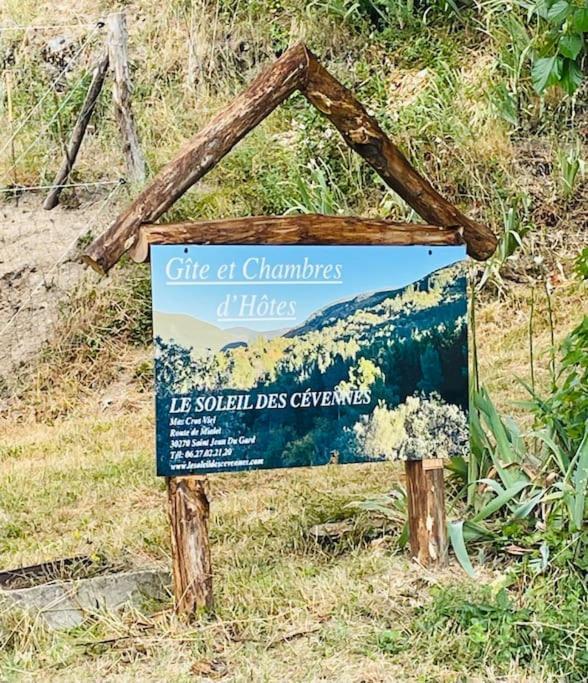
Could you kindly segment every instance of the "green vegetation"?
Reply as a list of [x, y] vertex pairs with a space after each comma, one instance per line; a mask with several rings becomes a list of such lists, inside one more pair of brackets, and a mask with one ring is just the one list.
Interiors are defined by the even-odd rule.
[[584, 37], [588, 30], [588, 7], [582, 3], [567, 2], [566, 0], [540, 0], [533, 9], [540, 20], [541, 30], [537, 55], [534, 60], [532, 71], [533, 85], [538, 92], [542, 92], [551, 85], [559, 84], [569, 94], [573, 94], [583, 82], [582, 61], [586, 53]]
[[414, 640], [420, 639], [433, 644], [435, 662], [454, 657], [468, 672], [490, 666], [498, 676], [507, 674], [514, 663], [541, 673], [545, 680], [550, 680], [550, 676], [557, 676], [564, 680], [578, 683], [584, 680], [588, 669], [587, 611], [588, 603], [586, 589], [581, 577], [575, 574], [557, 573], [533, 579], [522, 597], [517, 595], [523, 572], [513, 572], [506, 582], [509, 586], [492, 589], [488, 587], [471, 588], [464, 594], [463, 588], [433, 589], [432, 603], [418, 611], [411, 634]]
[[[409, 562], [403, 549], [405, 506], [401, 474], [394, 463], [212, 477], [212, 535], [217, 607], [214, 619], [187, 626], [174, 620], [170, 602], [138, 612], [91, 615], [80, 629], [52, 634], [28, 615], [0, 613], [0, 679], [5, 680], [192, 680], [205, 677], [232, 680], [584, 681], [588, 677], [586, 483], [587, 356], [586, 299], [586, 83], [580, 81], [586, 58], [585, 1], [509, 2], [346, 0], [246, 2], [176, 0], [167, 3], [127, 2], [135, 113], [152, 175], [260, 69], [296, 40], [304, 39], [326, 65], [361, 98], [412, 161], [447, 196], [475, 218], [490, 223], [500, 237], [499, 249], [489, 263], [472, 267], [472, 290], [476, 301], [475, 342], [473, 446], [469, 457], [452, 461], [447, 494], [455, 553], [476, 579], [467, 576], [454, 559], [448, 571], [433, 574]], [[54, 338], [23, 376], [9, 415], [0, 419], [0, 569], [67, 556], [100, 554], [119, 566], [169, 565], [164, 484], [153, 473], [149, 276], [135, 267], [121, 267], [108, 284], [82, 284], [65, 308]], [[301, 97], [292, 97], [166, 215], [170, 219], [310, 211], [388, 216], [401, 221], [415, 217]], [[96, 34], [79, 61], [0, 155], [0, 186], [50, 182], [61, 159], [63, 140], [80, 105], [102, 38]], [[58, 29], [41, 33], [0, 32], [0, 126], [15, 131], [57, 75], [42, 55], [49, 39], [66, 32], [77, 50], [87, 31]], [[125, 175], [110, 99], [105, 90], [73, 178], [86, 182]], [[97, 4], [83, 1], [55, 10], [27, 0], [6, 0], [0, 10], [2, 22], [47, 24], [94, 20]], [[401, 416], [384, 407], [371, 434], [377, 444]], [[244, 354], [235, 368], [243, 385], [255, 380], [260, 368]], [[344, 523], [342, 536], [316, 536], [314, 526]], [[352, 364], [345, 381], [360, 381], [371, 369]], [[436, 373], [436, 357], [427, 355], [427, 373]], [[115, 5], [107, 0], [98, 4], [104, 13]], [[3, 402], [12, 388], [1, 384]], [[13, 195], [2, 209], [17, 205]]]
[[[562, 357], [557, 375], [554, 353], [551, 358], [552, 381], [549, 394], [545, 397], [538, 394], [533, 386], [526, 387], [532, 400], [524, 405], [534, 412], [534, 427], [525, 434], [513, 420], [501, 417], [485, 391], [474, 386], [470, 413], [471, 451], [467, 460], [457, 459], [452, 461], [451, 468], [460, 482], [467, 506], [466, 522], [453, 523], [452, 536], [459, 559], [466, 570], [474, 573], [465, 551], [465, 537], [470, 541], [481, 540], [498, 547], [514, 542], [519, 546], [523, 546], [540, 572], [548, 568], [551, 555], [560, 556], [549, 545], [547, 538], [566, 547], [565, 557], [577, 572], [588, 570], [588, 538], [585, 527], [588, 511], [588, 395], [586, 379], [588, 375], [588, 316], [581, 323], [562, 342]], [[585, 276], [581, 257], [577, 269], [581, 277]]]
[[[507, 673], [513, 661], [575, 681], [584, 680], [588, 670], [586, 626], [588, 551], [588, 397], [587, 386], [588, 353], [586, 319], [563, 340], [558, 372], [553, 361], [550, 394], [541, 397], [531, 386], [526, 388], [532, 399], [523, 405], [535, 415], [532, 427], [524, 432], [512, 419], [500, 416], [485, 390], [473, 386], [470, 413], [471, 442], [469, 456], [453, 458], [447, 468], [452, 472], [454, 519], [457, 513], [461, 518], [448, 524], [452, 547], [463, 569], [475, 578], [482, 564], [497, 566], [510, 556], [501, 585], [485, 586], [465, 595], [462, 589], [437, 590], [410, 629], [416, 637], [426, 636], [446, 645], [437, 652], [440, 662], [452, 652], [470, 668], [491, 664], [499, 674]], [[398, 494], [362, 502], [360, 507], [393, 519], [398, 512]], [[586, 277], [583, 253], [575, 268], [581, 277]], [[478, 567], [474, 567], [470, 557], [477, 551]]]
[[[573, 121], [578, 107], [569, 105], [563, 89], [554, 88], [541, 100], [532, 85], [544, 80], [577, 86], [578, 67], [583, 53], [583, 7], [562, 1], [531, 4], [501, 1], [470, 6], [466, 3], [327, 0], [314, 2], [232, 3], [171, 2], [162, 9], [148, 3], [128, 6], [135, 89], [134, 100], [143, 144], [152, 173], [168, 161], [180, 144], [241, 88], [261, 62], [269, 62], [297, 38], [303, 38], [341, 79], [356, 92], [410, 157], [451, 199], [470, 207], [484, 207], [484, 218], [502, 232], [502, 217], [528, 197], [530, 218], [541, 199], [532, 188], [522, 188], [512, 164], [523, 134], [538, 133], [554, 149], [535, 149], [536, 162], [556, 167], [558, 158], [579, 144]], [[170, 218], [197, 216], [209, 217], [304, 210], [390, 214], [398, 219], [409, 216], [406, 207], [389, 193], [366, 164], [350, 153], [328, 123], [298, 96], [293, 98], [241, 144], [205, 182], [205, 190], [190, 192], [170, 213]], [[102, 38], [98, 31], [54, 97], [48, 97], [16, 137], [14, 153], [4, 149], [0, 165], [6, 183], [35, 184], [49, 182], [58, 165], [64, 134], [69, 128]], [[34, 107], [55, 74], [46, 61], [42, 34], [30, 48], [24, 46], [20, 32], [1, 34], [7, 67], [12, 69], [9, 108], [6, 88], [0, 98], [0, 119], [6, 128], [15, 128]], [[76, 178], [87, 181], [125, 174], [107, 91], [102, 96], [96, 126], [83, 147]], [[12, 20], [25, 25], [29, 19], [26, 3], [7, 12]], [[84, 45], [84, 31], [73, 31], [68, 56]], [[48, 131], [27, 151], [40, 130], [51, 121]], [[140, 7], [141, 22], [132, 21]], [[553, 21], [557, 36], [551, 36]]]

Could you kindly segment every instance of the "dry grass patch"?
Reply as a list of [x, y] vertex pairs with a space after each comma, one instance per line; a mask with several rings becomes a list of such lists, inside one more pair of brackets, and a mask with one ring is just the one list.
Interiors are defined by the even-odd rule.
[[[345, 504], [386, 489], [400, 474], [395, 465], [329, 467], [285, 472], [260, 472], [211, 478], [213, 517], [211, 527], [215, 571], [216, 619], [187, 627], [175, 622], [167, 604], [160, 616], [149, 616], [154, 607], [142, 614], [96, 615], [83, 627], [67, 633], [49, 633], [26, 617], [0, 615], [0, 633], [10, 632], [10, 645], [0, 658], [0, 669], [7, 680], [30, 676], [51, 680], [79, 680], [89, 676], [112, 680], [190, 680], [199, 667], [221, 667], [230, 680], [341, 680], [353, 680], [365, 667], [375, 679], [389, 679], [400, 671], [399, 665], [382, 650], [378, 632], [407, 621], [414, 606], [426, 598], [428, 584], [454, 580], [455, 570], [434, 577], [397, 555], [394, 529], [383, 541], [370, 536], [370, 522]], [[2, 566], [9, 567], [71, 555], [100, 554], [120, 564], [169, 566], [169, 547], [163, 483], [153, 475], [151, 410], [145, 405], [140, 412], [57, 420], [54, 424], [2, 425], [0, 500], [2, 504]], [[353, 534], [331, 545], [319, 545], [307, 531], [316, 523], [356, 515]]]
[[[552, 348], [552, 330], [549, 317], [549, 303], [544, 289], [540, 284], [532, 290], [529, 286], [514, 285], [509, 289], [508, 298], [486, 302], [477, 309], [477, 340], [481, 382], [489, 391], [498, 408], [507, 414], [512, 414], [529, 419], [529, 414], [516, 406], [517, 402], [529, 399], [529, 395], [521, 382], [531, 385], [531, 343], [532, 347], [535, 386], [541, 395], [550, 391], [552, 351], [555, 355], [556, 365], [559, 357], [557, 350]], [[582, 314], [586, 314], [586, 287], [576, 281], [567, 281], [556, 287], [551, 295], [551, 305], [553, 321], [553, 336], [556, 348], [580, 321]], [[532, 343], [529, 337], [532, 329]], [[534, 310], [531, 318], [532, 305]]]

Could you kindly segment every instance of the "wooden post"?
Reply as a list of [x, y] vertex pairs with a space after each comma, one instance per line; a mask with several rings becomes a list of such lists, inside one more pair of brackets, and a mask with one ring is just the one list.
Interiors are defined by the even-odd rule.
[[[5, 69], [5, 81], [9, 130], [12, 131], [14, 120], [12, 90], [12, 81], [10, 69]], [[13, 184], [16, 190], [18, 186], [18, 182], [16, 162], [15, 141], [15, 135], [11, 135], [10, 142], [11, 169], [13, 173]]]
[[57, 206], [59, 196], [63, 188], [62, 186], [68, 178], [76, 159], [92, 114], [104, 83], [109, 63], [108, 53], [104, 53], [94, 70], [93, 77], [84, 102], [70, 138], [66, 151], [64, 160], [54, 180], [53, 187], [50, 191], [43, 205], [43, 209], [50, 210]]
[[444, 490], [443, 459], [426, 459], [418, 461], [406, 461], [405, 466], [407, 489], [408, 516], [410, 548], [412, 556], [424, 566], [444, 566], [447, 562], [447, 537]]
[[146, 177], [145, 162], [140, 146], [131, 105], [132, 88], [129, 74], [126, 19], [124, 13], [120, 12], [108, 15], [107, 21], [109, 58], [113, 73], [113, 98], [116, 116], [123, 141], [129, 181], [133, 183], [143, 183]]
[[207, 477], [191, 476], [167, 478], [168, 500], [168, 511], [171, 530], [172, 563], [173, 585], [176, 613], [189, 620], [193, 619], [199, 611], [210, 610], [213, 605], [211, 558], [208, 533], [209, 511], [209, 502], [207, 494]]

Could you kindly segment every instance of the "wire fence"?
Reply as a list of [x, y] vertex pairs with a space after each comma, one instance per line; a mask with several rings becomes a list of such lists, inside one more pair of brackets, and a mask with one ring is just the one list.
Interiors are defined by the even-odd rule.
[[[14, 132], [13, 131], [6, 143], [0, 149], [0, 155], [10, 146], [13, 141], [49, 97], [54, 93], [56, 85], [65, 74], [72, 69], [88, 46], [91, 39], [99, 29], [97, 25], [88, 35], [80, 47], [73, 56], [59, 72], [56, 78], [51, 82], [35, 105], [19, 124]], [[54, 118], [63, 107], [63, 101]], [[70, 90], [69, 96], [65, 98], [65, 103], [71, 95], [72, 90]], [[54, 119], [52, 117], [50, 124]], [[34, 141], [37, 142], [38, 138]]]
[[[79, 95], [83, 92], [98, 51], [104, 51], [103, 19], [76, 23], [24, 25], [0, 24], [0, 122], [3, 132], [0, 143], [0, 379], [34, 354], [49, 336], [60, 315], [60, 303], [87, 271], [76, 261], [76, 247], [86, 235], [99, 233], [113, 219], [117, 201], [126, 182], [124, 178], [92, 178], [92, 168], [86, 164], [84, 177], [75, 176], [56, 186], [49, 182], [64, 157], [66, 147], [62, 133], [64, 114], [79, 111]], [[37, 68], [44, 60], [39, 48], [47, 42], [44, 37], [31, 42], [21, 40], [28, 32], [53, 38], [57, 32], [76, 32], [56, 64], [43, 69]], [[72, 211], [62, 207], [47, 212], [41, 206], [47, 192], [54, 187], [77, 194], [77, 201], [84, 201], [81, 210]], [[38, 88], [39, 74], [47, 74], [47, 81], [34, 98], [29, 88], [32, 81]]]
[[105, 24], [104, 20], [100, 18], [88, 23], [79, 23], [35, 24], [28, 25], [10, 24], [0, 25], [0, 33], [24, 31], [56, 31], [71, 28], [80, 28], [87, 29], [95, 27], [102, 28]]
[[34, 186], [17, 185], [9, 187], [0, 188], [0, 193], [16, 196], [24, 192], [35, 192], [57, 188], [63, 189], [68, 188], [88, 188], [92, 187], [96, 188], [106, 186], [112, 186], [120, 183], [120, 179], [115, 179], [113, 180], [104, 180], [85, 182], [55, 184], [33, 185]]

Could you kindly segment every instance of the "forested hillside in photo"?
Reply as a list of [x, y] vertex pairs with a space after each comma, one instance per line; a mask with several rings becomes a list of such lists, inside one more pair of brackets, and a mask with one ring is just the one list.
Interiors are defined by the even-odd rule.
[[[463, 456], [467, 437], [465, 412], [467, 408], [467, 309], [466, 282], [463, 263], [440, 269], [410, 285], [396, 290], [365, 294], [348, 301], [335, 303], [314, 314], [301, 326], [271, 340], [260, 336], [250, 344], [213, 352], [193, 351], [170, 340], [156, 339], [156, 377], [158, 416], [166, 416], [173, 395], [228, 394], [237, 392], [291, 394], [295, 391], [335, 391], [341, 398], [338, 403], [304, 411], [292, 406], [257, 413], [241, 411], [218, 416], [224, 432], [234, 434], [257, 433], [256, 452], [264, 453], [265, 467], [323, 465], [334, 460], [341, 463], [383, 459]], [[354, 392], [363, 392], [365, 399], [354, 405], [344, 398]]]

